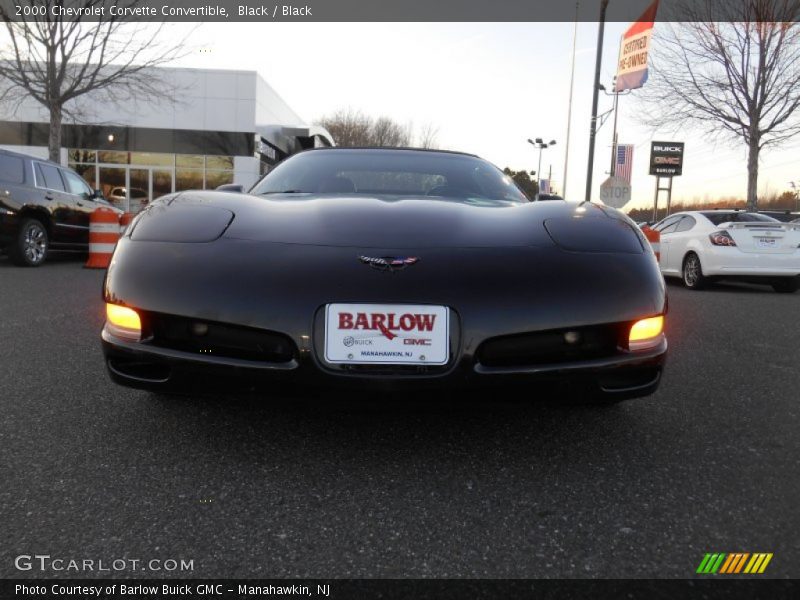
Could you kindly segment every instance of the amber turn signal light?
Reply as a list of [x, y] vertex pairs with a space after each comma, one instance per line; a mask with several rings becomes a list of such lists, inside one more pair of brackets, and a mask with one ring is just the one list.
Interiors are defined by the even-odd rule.
[[112, 334], [118, 337], [135, 340], [139, 340], [141, 336], [141, 320], [139, 315], [134, 309], [114, 304], [106, 303], [107, 327]]
[[632, 350], [639, 350], [648, 348], [657, 345], [663, 332], [664, 318], [663, 314], [658, 316], [642, 319], [634, 323], [630, 329], [629, 338], [629, 348]]

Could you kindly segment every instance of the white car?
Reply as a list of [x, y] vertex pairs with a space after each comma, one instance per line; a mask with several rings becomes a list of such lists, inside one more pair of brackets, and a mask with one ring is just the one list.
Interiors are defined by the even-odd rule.
[[681, 277], [687, 288], [700, 290], [709, 280], [720, 279], [740, 280], [771, 285], [775, 291], [790, 293], [800, 288], [800, 223], [782, 223], [770, 217], [756, 213], [732, 210], [707, 210], [674, 213], [651, 227], [661, 233], [659, 267], [664, 276]]

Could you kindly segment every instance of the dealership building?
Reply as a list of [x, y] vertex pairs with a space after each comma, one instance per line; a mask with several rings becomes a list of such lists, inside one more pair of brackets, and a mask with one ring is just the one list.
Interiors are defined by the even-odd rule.
[[[157, 197], [171, 192], [192, 189], [212, 189], [227, 182], [249, 186], [273, 165], [289, 155], [307, 148], [333, 145], [333, 138], [324, 128], [308, 124], [254, 71], [160, 68], [155, 75], [170, 86], [168, 94], [154, 98], [139, 97], [124, 103], [93, 101], [90, 93], [81, 97], [77, 106], [71, 107], [79, 117], [71, 122], [66, 118], [62, 131], [61, 163], [78, 171], [94, 189], [100, 189], [109, 200], [121, 208], [135, 212]], [[10, 115], [0, 111], [0, 147], [44, 158], [48, 156], [49, 117], [46, 108], [28, 97]]]

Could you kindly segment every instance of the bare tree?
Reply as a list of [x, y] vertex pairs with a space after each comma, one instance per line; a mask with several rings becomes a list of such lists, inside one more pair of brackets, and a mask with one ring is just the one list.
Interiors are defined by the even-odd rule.
[[[158, 25], [123, 22], [120, 17], [110, 15], [109, 7], [112, 3], [118, 6], [135, 7], [141, 0], [114, 2], [107, 0], [74, 0], [69, 7], [77, 10], [75, 18], [54, 17], [51, 8], [63, 5], [62, 0], [43, 0], [37, 5], [47, 7], [43, 15], [20, 17], [8, 12], [6, 3], [0, 4], [0, 17], [4, 21], [9, 41], [0, 48], [0, 84], [4, 98], [18, 100], [31, 97], [46, 107], [49, 113], [50, 126], [48, 146], [51, 160], [59, 161], [62, 125], [65, 116], [76, 116], [79, 110], [75, 100], [91, 93], [94, 99], [114, 102], [141, 97], [169, 97], [170, 83], [157, 74], [153, 68], [176, 59], [185, 52], [184, 40], [166, 34], [164, 23]], [[101, 16], [86, 17], [101, 7], [105, 8]]]
[[417, 147], [424, 148], [437, 148], [436, 139], [439, 129], [431, 124], [425, 125], [418, 136], [414, 136], [414, 128], [411, 123], [404, 125], [387, 116], [373, 118], [350, 108], [337, 110], [333, 113], [318, 120], [317, 124], [323, 126], [330, 132], [338, 146], [349, 147], [359, 146], [394, 147], [407, 147], [416, 141]]
[[426, 123], [421, 128], [417, 138], [417, 146], [421, 148], [432, 149], [438, 148], [437, 138], [438, 136], [439, 128], [430, 123]]
[[372, 119], [358, 111], [348, 108], [340, 109], [333, 113], [318, 120], [318, 124], [324, 127], [330, 132], [337, 145], [349, 147], [360, 146], [372, 146], [371, 139]]
[[378, 146], [382, 146], [397, 147], [410, 145], [410, 128], [402, 126], [387, 116], [381, 116], [374, 120], [371, 127], [371, 145]]
[[800, 0], [681, 0], [676, 6], [676, 15], [681, 22], [660, 24], [654, 39], [651, 60], [652, 77], [639, 94], [643, 104], [640, 120], [654, 128], [678, 129], [689, 124], [699, 125], [710, 137], [724, 136], [745, 141], [748, 153], [747, 208], [753, 210], [757, 205], [759, 154], [765, 147], [778, 145], [800, 132], [796, 111], [800, 102]]

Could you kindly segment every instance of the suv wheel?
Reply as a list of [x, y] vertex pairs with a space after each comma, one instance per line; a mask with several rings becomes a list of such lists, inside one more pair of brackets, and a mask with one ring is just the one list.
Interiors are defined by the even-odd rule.
[[772, 286], [775, 292], [784, 293], [792, 293], [800, 289], [800, 276], [792, 277], [782, 278], [773, 282]]
[[29, 218], [23, 220], [17, 234], [16, 238], [9, 248], [9, 254], [12, 261], [17, 265], [33, 267], [41, 265], [46, 258], [49, 246], [49, 237], [46, 229], [44, 225], [39, 219]]
[[699, 257], [694, 252], [690, 252], [684, 259], [682, 273], [684, 285], [688, 288], [693, 290], [702, 289], [707, 282], [707, 278], [703, 274]]

